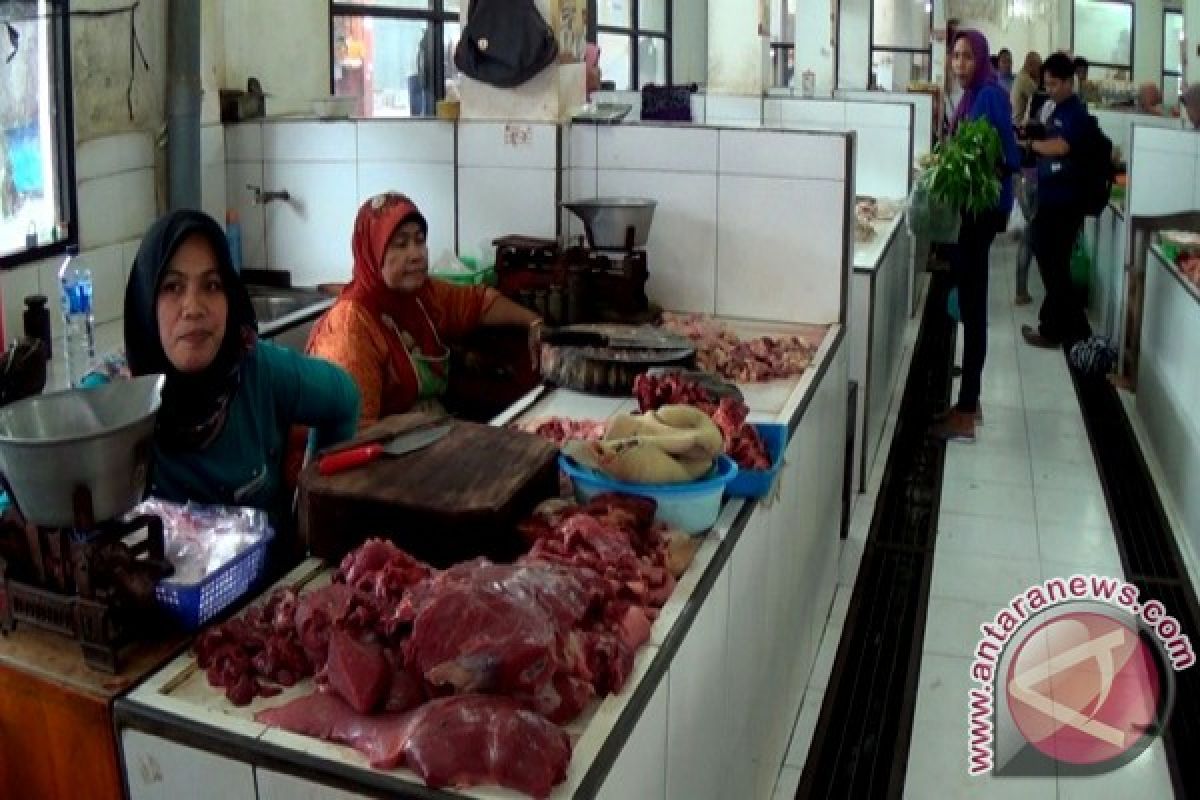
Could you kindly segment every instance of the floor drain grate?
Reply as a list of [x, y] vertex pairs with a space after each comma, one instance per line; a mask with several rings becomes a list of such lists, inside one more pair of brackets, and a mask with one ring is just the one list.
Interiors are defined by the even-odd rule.
[[[1116, 391], [1107, 381], [1087, 380], [1072, 372], [1075, 387], [1115, 531], [1116, 541], [1127, 579], [1138, 587], [1144, 599], [1157, 599], [1181, 623], [1194, 648], [1200, 647], [1200, 608], [1175, 539], [1137, 440]], [[1200, 665], [1176, 674], [1176, 704], [1163, 739], [1175, 790], [1178, 797], [1200, 797], [1200, 766], [1195, 755], [1200, 752]]]
[[899, 797], [903, 787], [922, 650], [945, 446], [927, 434], [931, 415], [949, 401], [956, 329], [944, 311], [949, 282], [944, 274], [933, 277], [891, 448], [832, 673], [811, 747], [796, 797]]

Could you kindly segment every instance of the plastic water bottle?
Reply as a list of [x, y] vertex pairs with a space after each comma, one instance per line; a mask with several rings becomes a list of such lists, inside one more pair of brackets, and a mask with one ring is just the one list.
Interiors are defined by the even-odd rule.
[[83, 377], [89, 370], [95, 357], [95, 325], [93, 313], [93, 284], [91, 271], [80, 258], [78, 246], [72, 245], [67, 248], [67, 256], [59, 270], [59, 277], [64, 326], [64, 345], [62, 350], [66, 359], [66, 368], [71, 387], [79, 387]]
[[237, 211], [233, 209], [228, 209], [226, 215], [226, 235], [232, 262], [235, 271], [240, 274], [242, 267], [242, 233]]

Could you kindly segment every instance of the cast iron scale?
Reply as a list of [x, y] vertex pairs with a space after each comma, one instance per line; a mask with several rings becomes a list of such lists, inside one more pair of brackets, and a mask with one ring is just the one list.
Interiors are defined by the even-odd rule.
[[650, 324], [657, 318], [659, 310], [650, 305], [645, 290], [648, 274], [646, 250], [631, 245], [621, 250], [600, 250], [577, 244], [563, 249], [553, 240], [521, 236], [507, 236], [495, 240], [498, 288], [504, 295], [541, 315], [549, 325], [557, 326], [595, 323]]
[[[95, 521], [90, 490], [81, 486], [74, 491], [74, 528], [43, 528], [8, 520], [0, 529], [0, 632], [10, 633], [19, 622], [79, 640], [85, 661], [91, 668], [116, 674], [122, 649], [158, 622], [154, 588], [159, 580], [172, 574], [173, 568], [165, 557], [162, 519], [153, 515], [140, 515], [127, 520]], [[125, 540], [142, 529], [147, 534], [132, 544]]]

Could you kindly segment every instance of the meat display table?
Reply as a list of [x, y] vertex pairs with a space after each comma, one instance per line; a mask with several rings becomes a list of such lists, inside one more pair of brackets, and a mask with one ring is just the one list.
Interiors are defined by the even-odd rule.
[[1196, 490], [1196, 476], [1200, 470], [1200, 374], [1195, 367], [1200, 360], [1200, 291], [1155, 245], [1146, 261], [1144, 309], [1135, 410], [1148, 460], [1156, 463], [1155, 482], [1161, 493], [1164, 504], [1169, 508], [1180, 548], [1192, 565], [1200, 564], [1200, 494]]
[[890, 220], [881, 220], [876, 223], [876, 235], [871, 241], [856, 245], [849, 311], [850, 377], [858, 386], [852, 487], [862, 492], [878, 453], [890, 400], [900, 371], [904, 347], [904, 332], [909, 318], [915, 281], [913, 240], [906, 230], [902, 211]]
[[112, 700], [165, 662], [185, 642], [181, 636], [132, 646], [123, 654], [124, 670], [114, 675], [94, 671], [85, 665], [79, 644], [71, 639], [21, 624], [10, 636], [0, 636], [0, 797], [10, 798], [119, 800], [122, 796], [121, 772], [112, 719]]
[[[834, 596], [840, 551], [848, 354], [842, 327], [825, 329], [813, 366], [798, 379], [742, 388], [755, 418], [787, 422], [792, 434], [775, 491], [761, 502], [729, 500], [653, 626], [649, 642], [638, 651], [634, 671], [622, 692], [602, 699], [565, 728], [575, 745], [566, 780], [555, 789], [552, 798], [731, 798], [770, 796]], [[451, 792], [429, 790], [408, 770], [373, 771], [355, 750], [264, 727], [252, 719], [255, 706], [237, 710], [207, 684], [190, 654], [185, 653], [117, 703], [117, 726], [133, 800], [198, 795], [227, 799], [338, 798], [354, 796], [511, 798], [519, 795], [492, 786]], [[606, 418], [627, 408], [633, 401], [557, 391], [532, 393], [492, 423], [500, 425], [536, 416], [553, 415], [584, 419]], [[319, 581], [327, 567], [311, 560], [284, 580]]]

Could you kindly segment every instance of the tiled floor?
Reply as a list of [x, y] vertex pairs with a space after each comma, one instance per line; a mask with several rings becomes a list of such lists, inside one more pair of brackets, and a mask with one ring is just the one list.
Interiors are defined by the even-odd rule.
[[[934, 570], [905, 793], [910, 798], [1046, 798], [1169, 797], [1173, 795], [1160, 741], [1118, 772], [1092, 778], [1056, 777], [1015, 779], [971, 778], [966, 771], [967, 707], [970, 656], [979, 637], [978, 627], [1015, 594], [1044, 579], [1083, 571], [1122, 576], [1108, 512], [1070, 379], [1060, 351], [1038, 351], [1023, 344], [1020, 324], [1036, 322], [1036, 306], [1014, 308], [1014, 245], [999, 241], [992, 251], [988, 355], [983, 384], [984, 425], [975, 444], [951, 444], [947, 450]], [[810, 743], [842, 627], [850, 586], [841, 586], [774, 797], [793, 797]], [[856, 504], [853, 531], [865, 532], [861, 517], [871, 513], [872, 499]], [[1030, 289], [1037, 299], [1043, 294], [1035, 274]]]

